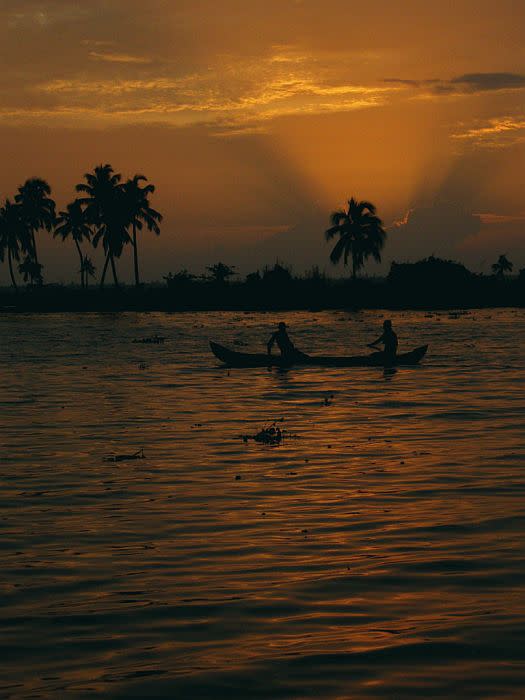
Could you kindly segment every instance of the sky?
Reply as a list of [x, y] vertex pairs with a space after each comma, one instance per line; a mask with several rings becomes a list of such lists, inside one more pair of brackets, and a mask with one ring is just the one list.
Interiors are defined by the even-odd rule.
[[[0, 198], [11, 197], [27, 177], [40, 176], [49, 181], [60, 210], [75, 197], [75, 185], [98, 164], [109, 163], [126, 178], [142, 173], [157, 187], [151, 204], [165, 216], [160, 237], [145, 232], [139, 244], [144, 278], [151, 281], [186, 267], [197, 273], [221, 259], [244, 273], [280, 260], [299, 272], [315, 264], [335, 275], [346, 272], [330, 265], [324, 234], [331, 212], [342, 207], [351, 196], [373, 202], [389, 233], [381, 266], [367, 265], [366, 274], [384, 274], [392, 260], [413, 260], [432, 254], [462, 261], [475, 271], [487, 271], [500, 254], [505, 253], [518, 269], [525, 266], [525, 4], [522, 0], [366, 0], [266, 0], [263, 4], [241, 0], [83, 0], [0, 0], [0, 155]], [[77, 276], [78, 261], [74, 245], [59, 242], [43, 231], [38, 237], [46, 281], [70, 281]], [[118, 263], [125, 279], [131, 280], [130, 247]], [[0, 283], [9, 280], [5, 264], [0, 266]], [[101, 252], [90, 253], [101, 270]]]

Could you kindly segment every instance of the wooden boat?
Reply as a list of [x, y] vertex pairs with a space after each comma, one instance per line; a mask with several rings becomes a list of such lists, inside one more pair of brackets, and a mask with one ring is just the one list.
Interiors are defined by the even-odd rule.
[[333, 367], [362, 367], [385, 366], [414, 365], [418, 364], [427, 352], [428, 345], [421, 346], [409, 352], [397, 355], [394, 362], [385, 363], [384, 353], [376, 352], [367, 355], [346, 357], [342, 356], [312, 356], [302, 355], [290, 362], [277, 355], [243, 353], [231, 350], [210, 340], [210, 347], [214, 355], [225, 364], [231, 367], [288, 367], [292, 365], [311, 365]]

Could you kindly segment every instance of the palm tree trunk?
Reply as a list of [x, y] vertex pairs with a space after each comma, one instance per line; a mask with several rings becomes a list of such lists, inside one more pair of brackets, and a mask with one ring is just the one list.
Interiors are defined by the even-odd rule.
[[82, 290], [84, 287], [84, 269], [83, 265], [84, 261], [82, 253], [79, 244], [77, 240], [75, 240], [75, 244], [80, 258], [80, 266], [81, 286]]
[[39, 264], [36, 243], [35, 233], [34, 229], [31, 229], [32, 243], [33, 251], [34, 261], [37, 265]]
[[[35, 230], [31, 229], [32, 242], [34, 261], [36, 265], [39, 265], [37, 249], [36, 243]], [[38, 281], [38, 285], [41, 286], [43, 285], [43, 280], [41, 274]], [[31, 286], [33, 286], [33, 282], [32, 281]]]
[[352, 256], [352, 278], [355, 282], [357, 270], [357, 262], [354, 256]]
[[110, 254], [110, 259], [115, 287], [119, 288], [119, 284], [117, 276], [115, 263], [113, 254]]
[[102, 289], [104, 285], [105, 279], [106, 274], [109, 261], [109, 252], [106, 256], [106, 258], [101, 278], [100, 285], [100, 289]]
[[18, 292], [18, 288], [14, 275], [12, 264], [12, 259], [11, 250], [8, 246], [8, 260], [9, 268], [12, 284], [16, 292]]
[[133, 223], [133, 237], [134, 259], [135, 286], [138, 287], [140, 286], [139, 274], [138, 257], [137, 242], [136, 227], [136, 223]]

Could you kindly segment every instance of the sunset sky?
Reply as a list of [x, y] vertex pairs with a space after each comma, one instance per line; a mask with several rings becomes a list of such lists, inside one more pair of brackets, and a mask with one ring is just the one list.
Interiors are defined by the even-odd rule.
[[[27, 177], [47, 178], [60, 208], [74, 197], [74, 185], [97, 164], [108, 162], [126, 177], [142, 172], [158, 187], [152, 203], [165, 217], [160, 238], [147, 233], [141, 240], [144, 277], [151, 280], [186, 266], [198, 273], [219, 258], [245, 272], [280, 258], [300, 270], [315, 263], [328, 269], [329, 248], [322, 237], [330, 213], [352, 196], [373, 201], [390, 232], [382, 268], [367, 267], [369, 274], [385, 271], [392, 259], [412, 259], [433, 253], [461, 260], [475, 271], [487, 271], [500, 253], [506, 253], [517, 269], [525, 265], [525, 2], [521, 0], [403, 0], [366, 0], [267, 0], [263, 3], [244, 0], [83, 0], [0, 0], [1, 101], [0, 106], [0, 197], [10, 197]], [[40, 256], [46, 280], [73, 280], [78, 266], [76, 250], [40, 233]], [[125, 276], [130, 274], [130, 249], [119, 264]], [[6, 265], [0, 266], [0, 282], [8, 282]], [[100, 251], [93, 256], [101, 269]]]

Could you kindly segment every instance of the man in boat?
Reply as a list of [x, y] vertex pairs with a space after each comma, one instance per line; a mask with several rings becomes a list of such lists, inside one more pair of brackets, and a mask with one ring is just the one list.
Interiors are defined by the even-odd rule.
[[268, 355], [271, 355], [273, 345], [276, 343], [281, 353], [281, 358], [291, 361], [308, 358], [305, 354], [296, 349], [289, 337], [287, 332], [286, 325], [283, 321], [278, 324], [278, 330], [273, 333], [267, 345], [267, 349]]
[[385, 362], [390, 363], [395, 360], [397, 354], [398, 342], [397, 334], [393, 331], [391, 320], [385, 320], [383, 324], [383, 334], [375, 341], [366, 346], [379, 351], [378, 345], [382, 344], [384, 347]]

